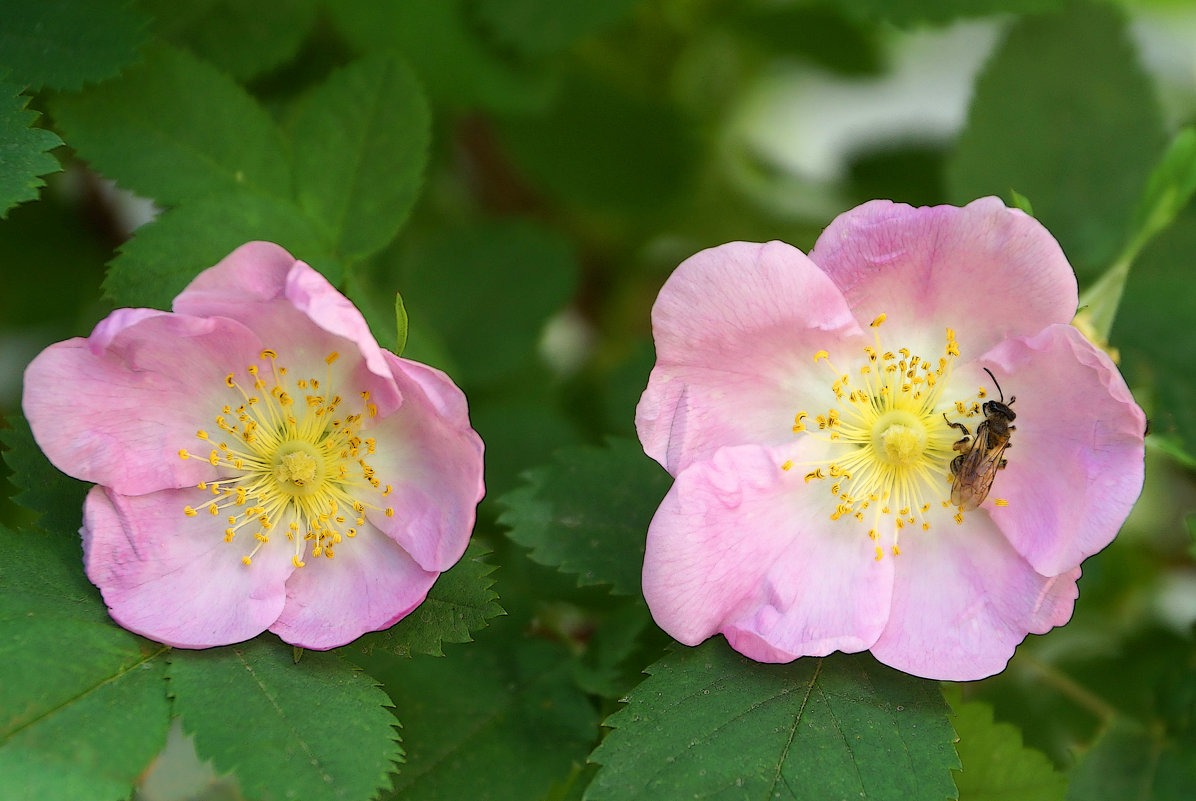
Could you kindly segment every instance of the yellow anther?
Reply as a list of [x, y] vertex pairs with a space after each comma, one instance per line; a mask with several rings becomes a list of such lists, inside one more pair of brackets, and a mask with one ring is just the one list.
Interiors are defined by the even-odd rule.
[[814, 357], [814, 361], [817, 362], [822, 359], [825, 359], [829, 361], [829, 353], [825, 350], [819, 350]]
[[1009, 505], [1008, 500], [1003, 498], [995, 498], [994, 501], [994, 505], [1004, 507]]
[[886, 319], [886, 313], [881, 313], [870, 323], [870, 327], [876, 328], [880, 326]]
[[787, 460], [781, 464], [781, 469], [784, 471], [789, 471], [794, 466], [794, 462], [791, 460]]

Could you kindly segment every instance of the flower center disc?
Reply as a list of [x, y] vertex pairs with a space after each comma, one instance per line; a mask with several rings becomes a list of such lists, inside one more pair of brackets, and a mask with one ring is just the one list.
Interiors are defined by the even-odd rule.
[[294, 497], [307, 497], [321, 491], [324, 480], [324, 459], [308, 442], [292, 441], [283, 444], [277, 451], [273, 463], [272, 472], [278, 484], [279, 490]]
[[895, 410], [886, 413], [880, 417], [872, 427], [872, 445], [876, 454], [887, 463], [896, 466], [906, 466], [916, 463], [921, 459], [927, 444], [927, 433], [924, 423], [915, 415], [905, 410]]

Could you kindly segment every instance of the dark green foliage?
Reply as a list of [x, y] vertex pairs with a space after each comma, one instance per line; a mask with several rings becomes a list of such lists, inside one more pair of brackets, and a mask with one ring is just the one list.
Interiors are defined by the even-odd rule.
[[387, 784], [388, 774], [402, 754], [388, 697], [370, 678], [333, 654], [308, 651], [295, 660], [292, 650], [270, 637], [242, 644], [203, 651], [175, 651], [169, 660], [169, 690], [186, 732], [194, 736], [199, 757], [212, 760], [218, 770], [234, 772], [245, 794], [256, 799], [367, 799]]
[[498, 521], [510, 527], [510, 539], [531, 550], [529, 557], [537, 562], [577, 576], [578, 585], [610, 584], [614, 594], [638, 594], [646, 533], [653, 513], [671, 482], [668, 475], [633, 442], [614, 438], [604, 449], [580, 448], [557, 452], [553, 465], [527, 472], [525, 486], [505, 496], [502, 501], [507, 510]]
[[591, 757], [602, 766], [585, 796], [589, 801], [670, 798], [782, 798], [789, 799], [866, 798], [871, 799], [956, 798], [950, 769], [960, 767], [952, 746], [955, 739], [937, 683], [908, 677], [859, 654], [803, 659], [787, 665], [760, 665], [733, 652], [720, 637], [693, 649], [679, 648], [646, 670], [650, 676], [626, 697], [626, 706], [604, 723], [613, 730]]
[[63, 143], [52, 131], [30, 127], [39, 115], [25, 108], [29, 98], [19, 95], [20, 87], [4, 80], [4, 70], [0, 68], [0, 165], [4, 166], [0, 173], [0, 219], [6, 217], [9, 209], [19, 203], [36, 198], [43, 183], [41, 176], [60, 170], [59, 162], [47, 152]]

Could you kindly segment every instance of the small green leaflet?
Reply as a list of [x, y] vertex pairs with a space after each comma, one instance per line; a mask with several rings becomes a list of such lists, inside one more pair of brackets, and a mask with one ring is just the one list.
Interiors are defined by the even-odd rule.
[[485, 627], [487, 620], [506, 613], [497, 602], [497, 593], [493, 590], [495, 566], [483, 560], [488, 551], [473, 541], [459, 562], [439, 577], [422, 604], [388, 630], [368, 634], [343, 650], [349, 655], [356, 649], [369, 654], [376, 649], [407, 657], [417, 654], [443, 656], [442, 643], [462, 643], [472, 641], [471, 633]]
[[409, 319], [401, 294], [396, 292], [395, 297], [396, 341], [396, 345], [393, 352], [397, 355], [401, 357], [405, 349], [408, 335]]
[[578, 586], [610, 584], [614, 594], [633, 595], [640, 593], [640, 579], [647, 528], [671, 481], [667, 473], [645, 455], [635, 441], [612, 438], [605, 448], [582, 447], [557, 452], [554, 465], [528, 471], [524, 477], [527, 485], [505, 495], [500, 501], [506, 508], [498, 522], [509, 527], [508, 537], [531, 550], [531, 560], [578, 576]]
[[[43, 183], [41, 176], [61, 170], [59, 163], [48, 151], [62, 144], [61, 139], [53, 132], [31, 126], [38, 116], [36, 112], [26, 109], [29, 98], [20, 94], [20, 87], [0, 79], [0, 219], [5, 217], [9, 209], [18, 204], [36, 198]], [[0, 78], [4, 77], [0, 68]]]
[[605, 721], [613, 730], [590, 757], [602, 766], [584, 797], [589, 801], [679, 798], [825, 801], [834, 798], [898, 801], [957, 798], [951, 772], [960, 766], [953, 748], [955, 735], [937, 682], [918, 679], [883, 666], [866, 654], [804, 658], [788, 664], [760, 664], [734, 653], [720, 636], [694, 648], [679, 647], [646, 670], [650, 676], [629, 694], [625, 707]]
[[365, 801], [388, 784], [388, 775], [402, 757], [389, 700], [373, 680], [331, 652], [306, 651], [297, 665], [290, 649], [270, 634], [243, 644], [199, 651], [174, 650], [167, 673], [175, 712], [182, 717], [184, 732], [193, 735], [200, 759], [210, 759], [218, 771], [233, 771], [246, 797], [263, 801], [300, 798], [304, 801]]

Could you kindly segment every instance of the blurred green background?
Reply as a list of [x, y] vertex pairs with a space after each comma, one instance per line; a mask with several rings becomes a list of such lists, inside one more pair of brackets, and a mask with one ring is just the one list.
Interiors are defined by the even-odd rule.
[[[336, 279], [366, 313], [382, 345], [394, 345], [393, 293], [401, 293], [411, 320], [406, 355], [445, 368], [468, 394], [473, 422], [487, 443], [487, 487], [477, 538], [495, 550], [505, 630], [534, 630], [580, 648], [575, 626], [590, 630], [629, 612], [606, 596], [532, 563], [503, 534], [498, 497], [519, 487], [523, 471], [550, 463], [557, 449], [634, 436], [633, 411], [653, 361], [648, 315], [658, 287], [676, 264], [699, 249], [732, 240], [782, 239], [806, 250], [834, 215], [877, 196], [914, 204], [965, 203], [981, 195], [1022, 196], [1059, 240], [1086, 289], [1125, 253], [1148, 177], [1176, 133], [1196, 122], [1196, 3], [1172, 1], [949, 0], [609, 0], [600, 3], [553, 0], [328, 1], [147, 0], [104, 4], [91, 32], [130, 31], [93, 79], [6, 78], [67, 144], [52, 151], [63, 170], [47, 176], [40, 198], [9, 209], [0, 227], [0, 412], [18, 414], [22, 367], [51, 341], [87, 334], [118, 298], [161, 304], [248, 235], [269, 235]], [[1059, 768], [1069, 768], [1084, 749], [1105, 748], [1109, 759], [1181, 759], [1196, 752], [1196, 655], [1189, 636], [1196, 613], [1196, 573], [1191, 536], [1196, 445], [1196, 211], [1186, 208], [1134, 258], [1110, 339], [1127, 378], [1152, 421], [1145, 493], [1120, 538], [1087, 563], [1072, 624], [1022, 647], [1006, 674], [962, 689], [962, 697], [984, 699]], [[336, 131], [311, 130], [306, 105], [339, 67], [384, 53], [396, 53], [414, 77], [408, 118], [415, 161], [380, 159], [361, 175], [393, 204], [393, 226], [356, 249], [346, 233], [335, 251], [260, 206], [227, 205], [218, 186], [167, 197], [136, 196], [130, 189], [156, 185], [153, 169], [99, 130], [123, 98], [148, 94], [159, 72], [201, 70], [213, 86], [239, 86], [289, 138], [288, 158], [317, 162]], [[601, 671], [607, 712], [664, 639], [649, 633]], [[200, 92], [187, 114], [233, 113]], [[1080, 798], [1101, 777], [1078, 773], [1068, 797]], [[0, 519], [20, 523], [25, 512], [5, 501]], [[21, 52], [0, 31], [0, 55]], [[224, 120], [234, 141], [242, 118]]]

